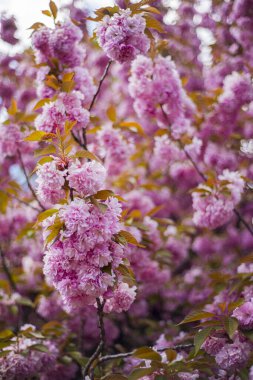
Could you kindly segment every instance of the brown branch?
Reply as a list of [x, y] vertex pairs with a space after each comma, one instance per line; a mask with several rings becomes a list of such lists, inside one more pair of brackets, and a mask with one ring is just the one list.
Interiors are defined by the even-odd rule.
[[41, 209], [38, 208], [33, 206], [27, 202], [21, 199], [20, 199], [13, 194], [10, 193], [4, 190], [0, 190], [4, 193], [8, 196], [9, 196], [16, 200], [20, 203], [25, 205], [36, 211], [41, 212]]
[[[110, 67], [112, 63], [112, 60], [110, 60], [107, 64], [103, 74], [100, 80], [96, 91], [94, 95], [90, 105], [88, 109], [89, 113], [91, 111], [99, 94], [101, 87], [108, 73]], [[83, 141], [75, 135], [73, 131], [71, 132], [72, 136], [77, 143], [84, 149], [87, 150], [87, 141], [86, 130], [84, 127], [82, 130], [82, 137]]]
[[97, 307], [98, 323], [100, 334], [100, 341], [95, 351], [92, 356], [91, 356], [84, 369], [84, 373], [83, 374], [84, 378], [89, 375], [90, 370], [92, 366], [103, 352], [105, 345], [105, 336], [104, 319], [103, 321], [104, 314], [103, 310], [105, 302], [105, 300], [101, 303], [100, 299], [98, 297], [97, 300]]
[[44, 206], [41, 203], [38, 198], [36, 193], [33, 188], [30, 182], [30, 180], [26, 171], [25, 165], [23, 160], [22, 157], [21, 152], [18, 150], [17, 150], [21, 166], [25, 176], [27, 184], [33, 196], [37, 201], [39, 205], [43, 211], [46, 210]]
[[12, 290], [17, 291], [18, 291], [17, 287], [14, 281], [11, 273], [6, 262], [6, 259], [3, 251], [1, 247], [0, 248], [0, 255], [3, 269], [5, 274], [12, 289]]
[[85, 136], [85, 141], [84, 143], [75, 135], [73, 131], [71, 132], [72, 136], [77, 144], [79, 144], [83, 149], [87, 150], [86, 137], [85, 127], [84, 129], [83, 127], [83, 136]]
[[103, 311], [105, 303], [105, 300], [101, 303], [99, 298], [97, 298], [97, 307], [98, 319], [99, 323], [98, 323], [100, 334], [100, 340], [102, 343], [102, 347], [101, 352], [103, 355], [103, 351], [105, 346], [105, 335], [104, 318], [104, 311]]
[[108, 62], [103, 74], [99, 82], [98, 87], [96, 93], [95, 93], [90, 105], [88, 109], [90, 111], [91, 111], [95, 103], [97, 97], [100, 91], [100, 90], [105, 78], [106, 78], [107, 74], [112, 63], [112, 60], [108, 60], [110, 61]]
[[250, 233], [253, 237], [253, 229], [248, 223], [241, 215], [239, 211], [238, 211], [235, 207], [233, 211], [237, 217], [239, 221], [240, 222], [241, 222]]
[[[136, 350], [133, 350], [133, 351], [125, 353], [121, 353], [112, 355], [108, 355], [104, 356], [99, 359], [99, 364], [110, 360], [114, 360], [127, 358], [134, 355]], [[185, 349], [192, 348], [194, 345], [190, 343], [190, 344], [179, 345], [162, 349], [158, 349], [157, 351], [159, 352], [163, 352], [168, 349], [171, 349], [176, 351]]]

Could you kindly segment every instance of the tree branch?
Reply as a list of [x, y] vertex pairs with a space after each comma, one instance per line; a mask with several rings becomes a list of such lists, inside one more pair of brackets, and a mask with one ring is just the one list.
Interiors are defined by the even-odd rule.
[[41, 212], [41, 209], [38, 208], [33, 206], [29, 203], [21, 199], [20, 199], [13, 194], [10, 193], [4, 190], [0, 190], [8, 196], [12, 197], [12, 198], [17, 200], [20, 203], [25, 205], [38, 212]]
[[[107, 64], [103, 74], [100, 80], [96, 91], [94, 95], [90, 105], [88, 109], [89, 113], [91, 111], [99, 94], [101, 87], [108, 73], [110, 67], [112, 63], [112, 60], [110, 60]], [[84, 127], [82, 130], [82, 137], [83, 141], [75, 135], [73, 131], [71, 132], [72, 136], [77, 143], [84, 149], [87, 150], [87, 143], [86, 130]]]
[[21, 166], [25, 176], [27, 184], [33, 196], [37, 201], [39, 205], [43, 211], [46, 210], [44, 206], [42, 205], [37, 196], [37, 195], [34, 190], [30, 182], [30, 180], [26, 171], [26, 170], [22, 157], [21, 152], [18, 150], [17, 150]]
[[[121, 359], [127, 358], [134, 355], [134, 354], [136, 350], [133, 350], [133, 351], [125, 353], [121, 353], [112, 355], [108, 355], [104, 356], [99, 359], [99, 364], [100, 364], [107, 361]], [[163, 352], [167, 349], [171, 349], [176, 351], [185, 349], [192, 348], [194, 345], [190, 343], [191, 344], [179, 345], [175, 346], [157, 350], [159, 352]]]
[[104, 316], [103, 307], [104, 309], [105, 300], [101, 303], [100, 299], [98, 297], [97, 300], [97, 306], [98, 324], [100, 332], [100, 341], [95, 351], [87, 363], [83, 373], [84, 379], [88, 375], [93, 364], [99, 357], [102, 352], [103, 354], [103, 352], [105, 345], [105, 335], [104, 322], [103, 318]]
[[17, 287], [14, 281], [11, 273], [6, 262], [5, 256], [3, 251], [1, 247], [0, 248], [0, 255], [3, 269], [6, 276], [11, 287], [13, 291], [18, 291]]
[[88, 109], [90, 111], [91, 111], [95, 103], [97, 97], [100, 91], [100, 90], [105, 78], [106, 78], [107, 74], [112, 63], [112, 60], [108, 60], [110, 61], [108, 62], [103, 74], [99, 82], [98, 87], [96, 93], [95, 93], [90, 105]]

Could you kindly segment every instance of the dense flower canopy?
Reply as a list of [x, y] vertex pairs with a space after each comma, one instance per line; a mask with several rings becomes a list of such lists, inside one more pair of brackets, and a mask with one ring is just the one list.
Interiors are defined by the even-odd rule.
[[14, 53], [14, 45], [21, 49], [15, 18], [6, 11], [0, 17], [0, 37], [9, 49], [9, 54], [0, 53], [0, 350], [0, 379], [7, 380], [175, 380], [253, 380], [253, 163], [253, 0], [168, 1], [162, 0], [116, 0], [112, 6], [98, 9], [92, 15], [89, 9], [73, 0], [63, 7], [53, 1], [42, 12], [51, 24], [36, 22], [31, 27], [30, 47], [19, 53]]

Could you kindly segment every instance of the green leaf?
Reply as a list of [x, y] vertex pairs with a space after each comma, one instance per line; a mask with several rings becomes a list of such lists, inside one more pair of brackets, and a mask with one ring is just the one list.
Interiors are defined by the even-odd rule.
[[151, 348], [149, 347], [142, 347], [137, 349], [136, 349], [133, 354], [134, 357], [141, 359], [152, 360], [161, 361], [161, 357], [160, 354]]
[[50, 98], [45, 98], [40, 100], [36, 103], [36, 104], [33, 109], [34, 111], [39, 109], [43, 107], [46, 104], [50, 103], [53, 100]]
[[137, 246], [141, 248], [145, 248], [145, 246], [138, 243], [138, 242], [134, 236], [129, 232], [127, 231], [122, 230], [116, 235], [122, 237], [125, 239], [127, 243]]
[[166, 348], [165, 353], [169, 362], [171, 362], [175, 360], [177, 356], [177, 352], [175, 350], [171, 349], [167, 349]]
[[13, 345], [13, 342], [9, 340], [7, 341], [1, 341], [0, 344], [0, 349], [6, 348], [7, 347], [11, 345], [12, 343]]
[[154, 0], [142, 0], [134, 4], [129, 4], [129, 6], [128, 7], [134, 12], [138, 11], [142, 6], [150, 4], [154, 2]]
[[136, 285], [136, 282], [133, 270], [132, 271], [131, 267], [123, 264], [121, 264], [117, 267], [117, 271], [119, 271], [123, 277], [124, 281], [128, 283], [131, 286]]
[[124, 376], [123, 376], [120, 374], [112, 374], [110, 375], [105, 377], [104, 380], [127, 380], [128, 378]]
[[67, 353], [69, 357], [70, 356], [73, 359], [82, 367], [83, 367], [87, 364], [88, 360], [88, 358], [84, 357], [81, 352], [75, 351], [71, 351]]
[[67, 120], [65, 123], [64, 132], [66, 135], [70, 133], [73, 128], [77, 123], [76, 119], [75, 121], [71, 121]]
[[162, 24], [156, 19], [152, 17], [148, 16], [144, 16], [144, 17], [146, 20], [146, 27], [149, 28], [154, 29], [161, 33], [165, 33], [163, 32], [165, 31]]
[[17, 304], [31, 307], [33, 308], [34, 306], [34, 304], [29, 298], [25, 297], [21, 297], [17, 299], [16, 302]]
[[10, 330], [7, 329], [0, 332], [0, 340], [4, 340], [9, 339], [15, 336], [15, 334]]
[[92, 160], [97, 160], [95, 161], [101, 162], [99, 158], [97, 157], [92, 153], [88, 151], [84, 150], [80, 151], [79, 151], [75, 153], [72, 157], [73, 158], [84, 158]]
[[46, 156], [48, 157], [44, 157], [40, 159], [37, 163], [37, 166], [35, 172], [38, 168], [38, 165], [43, 165], [48, 162], [50, 162], [54, 160], [52, 157]]
[[224, 326], [227, 333], [230, 338], [231, 339], [232, 339], [234, 334], [238, 327], [238, 323], [237, 319], [236, 319], [232, 317], [227, 317], [224, 322]]
[[5, 214], [6, 212], [6, 211], [8, 204], [8, 195], [4, 192], [0, 190], [0, 213]]
[[116, 112], [116, 110], [114, 106], [112, 104], [107, 110], [107, 115], [110, 121], [115, 122], [116, 122], [117, 117]]
[[59, 359], [60, 363], [65, 364], [63, 365], [67, 365], [73, 362], [72, 358], [66, 355], [65, 355], [60, 358]]
[[35, 150], [34, 154], [36, 158], [37, 157], [44, 155], [53, 154], [56, 152], [56, 147], [54, 145], [50, 144], [45, 147], [44, 148]]
[[35, 344], [29, 347], [30, 350], [33, 350], [46, 353], [50, 351], [49, 350], [45, 345], [41, 344]]
[[63, 82], [67, 82], [72, 81], [75, 75], [75, 72], [70, 72], [63, 74], [62, 81]]
[[0, 357], [4, 357], [8, 356], [9, 353], [13, 351], [11, 350], [5, 350], [0, 352]]
[[145, 12], [149, 12], [154, 13], [160, 15], [161, 13], [158, 9], [152, 6], [147, 6], [149, 7], [145, 7]]
[[43, 14], [49, 17], [53, 16], [52, 15], [50, 11], [48, 10], [43, 10], [42, 13]]
[[50, 209], [49, 209], [40, 213], [37, 218], [37, 221], [41, 223], [42, 221], [55, 214], [60, 210], [56, 209], [52, 209], [54, 208]]
[[213, 328], [212, 327], [208, 327], [203, 329], [202, 330], [197, 332], [194, 338], [195, 354], [196, 355], [197, 355], [202, 345], [210, 334], [212, 332]]
[[179, 323], [179, 325], [183, 324], [197, 321], [203, 319], [207, 318], [211, 318], [215, 316], [215, 314], [213, 313], [208, 312], [204, 311], [196, 311], [189, 314], [189, 315], [185, 317], [183, 321]]
[[239, 375], [241, 379], [242, 380], [248, 380], [249, 378], [249, 369], [248, 371], [245, 367], [244, 369], [240, 370]]
[[129, 130], [139, 134], [143, 136], [145, 136], [145, 134], [144, 130], [140, 124], [136, 122], [132, 121], [128, 122], [122, 122], [116, 125], [115, 124], [115, 128], [125, 128], [129, 129]]
[[45, 336], [43, 335], [38, 331], [34, 331], [30, 328], [28, 328], [28, 329], [20, 331], [20, 335], [24, 336], [28, 338], [45, 339]]
[[23, 140], [27, 141], [41, 141], [43, 138], [47, 133], [43, 131], [35, 131], [33, 132]]
[[8, 109], [8, 114], [12, 116], [15, 116], [18, 110], [17, 106], [17, 102], [13, 99], [11, 100], [11, 104], [9, 108]]
[[30, 28], [27, 29], [31, 29], [35, 30], [39, 29], [44, 26], [45, 26], [45, 24], [38, 22], [34, 23]]
[[102, 200], [105, 200], [110, 197], [114, 195], [113, 191], [109, 190], [101, 190], [97, 192], [94, 196], [94, 198]]
[[53, 2], [55, 1], [50, 1], [49, 6], [52, 14], [54, 18], [55, 19], [56, 19], [58, 11], [58, 9], [55, 3]]
[[57, 78], [53, 75], [47, 75], [45, 83], [48, 87], [55, 89], [53, 90], [58, 90], [60, 88], [60, 84]]
[[145, 376], [151, 375], [156, 370], [152, 368], [139, 368], [134, 370], [133, 371], [128, 378], [128, 380], [137, 380]]
[[61, 227], [60, 229], [57, 225], [54, 229], [52, 229], [50, 233], [47, 237], [45, 243], [45, 245], [47, 245], [55, 240], [59, 234]]
[[73, 80], [72, 81], [68, 81], [67, 83], [67, 81], [63, 82], [61, 86], [61, 90], [68, 93], [69, 92], [70, 92], [74, 89], [75, 83]]

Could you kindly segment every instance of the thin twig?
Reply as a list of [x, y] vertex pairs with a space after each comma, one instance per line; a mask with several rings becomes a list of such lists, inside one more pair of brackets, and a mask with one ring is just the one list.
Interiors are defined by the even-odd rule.
[[102, 343], [102, 347], [101, 352], [103, 355], [103, 351], [105, 346], [105, 335], [104, 318], [104, 311], [103, 311], [105, 303], [105, 299], [101, 304], [101, 302], [99, 298], [97, 298], [97, 309], [98, 317], [99, 325], [98, 323], [100, 334], [100, 340]]
[[84, 377], [84, 380], [87, 375], [88, 375], [93, 364], [99, 357], [102, 352], [103, 354], [103, 352], [105, 345], [105, 336], [104, 319], [103, 321], [104, 314], [103, 310], [105, 302], [105, 299], [102, 303], [98, 297], [97, 299], [97, 307], [98, 323], [100, 334], [100, 341], [95, 351], [87, 363], [83, 373]]
[[4, 193], [8, 196], [9, 196], [16, 200], [20, 203], [25, 205], [36, 211], [41, 212], [41, 209], [37, 208], [38, 207], [33, 206], [29, 203], [25, 201], [20, 199], [13, 194], [10, 193], [4, 190], [0, 190]]
[[[108, 355], [104, 356], [99, 359], [99, 364], [100, 364], [104, 362], [112, 360], [121, 359], [127, 358], [134, 355], [136, 351], [137, 350], [133, 350], [133, 351], [125, 353], [121, 353], [112, 355]], [[190, 343], [190, 344], [179, 345], [162, 349], [158, 349], [157, 351], [159, 352], [163, 352], [168, 349], [171, 349], [176, 351], [185, 349], [192, 348], [194, 345]]]
[[[203, 180], [206, 181], [207, 179], [205, 175], [199, 168], [197, 164], [186, 150], [183, 144], [180, 140], [175, 140], [178, 141], [180, 147], [184, 152], [187, 158], [192, 164], [196, 171]], [[253, 229], [236, 208], [234, 208], [233, 211], [237, 217], [239, 221], [243, 224], [253, 237]], [[167, 120], [168, 122], [168, 118], [167, 115], [164, 110], [162, 105], [160, 105], [162, 111], [164, 116]]]
[[239, 211], [235, 208], [233, 209], [235, 210], [233, 210], [238, 219], [245, 227], [250, 233], [253, 237], [253, 229], [248, 223], [241, 215]]
[[206, 181], [207, 179], [206, 177], [198, 167], [196, 163], [191, 156], [187, 151], [180, 141], [180, 145], [182, 148], [185, 154], [188, 159], [192, 164], [196, 171], [203, 180]]
[[5, 273], [9, 283], [11, 287], [14, 291], [18, 291], [17, 287], [14, 281], [11, 273], [6, 262], [5, 256], [3, 251], [1, 247], [0, 248], [0, 253], [2, 265], [4, 272]]
[[90, 111], [91, 111], [93, 107], [97, 97], [100, 91], [100, 90], [105, 78], [106, 78], [107, 74], [112, 63], [112, 60], [110, 60], [107, 64], [107, 65], [101, 78], [99, 82], [98, 87], [96, 93], [95, 93], [90, 105], [88, 109]]
[[33, 196], [37, 201], [39, 205], [43, 211], [46, 210], [44, 206], [41, 203], [38, 198], [36, 193], [33, 188], [30, 182], [30, 180], [26, 171], [25, 165], [22, 158], [21, 152], [18, 150], [17, 150], [19, 157], [20, 163], [26, 179], [27, 183], [28, 186]]
[[73, 138], [74, 138], [75, 142], [79, 144], [83, 149], [87, 150], [86, 139], [86, 133], [84, 127], [83, 129], [83, 135], [85, 135], [85, 141], [83, 144], [82, 141], [74, 134], [73, 130], [71, 133]]
[[83, 375], [84, 376], [84, 380], [87, 375], [88, 375], [90, 368], [91, 367], [93, 363], [99, 356], [100, 355], [103, 344], [104, 343], [100, 342], [92, 356], [90, 358], [85, 367]]
[[[90, 105], [88, 109], [89, 113], [91, 111], [99, 94], [101, 87], [108, 73], [110, 67], [112, 63], [112, 60], [110, 60], [107, 64], [103, 74], [100, 80], [96, 91], [94, 95]], [[82, 135], [83, 141], [75, 135], [73, 131], [71, 132], [72, 136], [77, 143], [84, 149], [87, 150], [87, 141], [86, 130], [84, 127], [82, 130]]]

